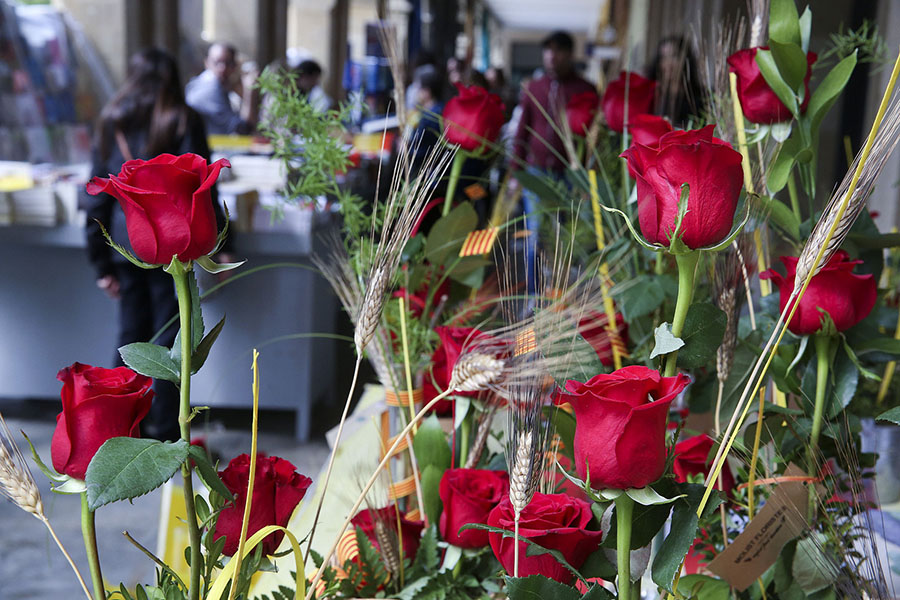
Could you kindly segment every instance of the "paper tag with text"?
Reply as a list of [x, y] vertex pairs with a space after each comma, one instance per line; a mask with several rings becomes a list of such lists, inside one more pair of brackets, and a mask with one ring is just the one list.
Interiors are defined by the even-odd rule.
[[[785, 481], [780, 483], [761, 510], [755, 515], [746, 528], [732, 543], [706, 567], [739, 591], [743, 591], [756, 581], [765, 571], [775, 563], [784, 545], [808, 528], [806, 517], [809, 498], [808, 484], [801, 481]], [[792, 463], [785, 471], [785, 477], [805, 477], [805, 472]]]

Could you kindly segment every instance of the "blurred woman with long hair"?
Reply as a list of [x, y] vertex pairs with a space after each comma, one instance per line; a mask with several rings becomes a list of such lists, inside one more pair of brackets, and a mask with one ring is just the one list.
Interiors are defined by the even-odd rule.
[[[164, 153], [176, 154], [194, 153], [210, 159], [204, 124], [200, 116], [186, 105], [177, 65], [173, 57], [163, 50], [150, 47], [131, 56], [127, 80], [102, 110], [97, 123], [93, 142], [91, 177], [105, 177], [118, 173], [125, 162], [134, 159], [149, 159]], [[119, 346], [150, 339], [179, 311], [171, 277], [161, 269], [144, 270], [133, 265], [107, 244], [102, 232], [104, 227], [114, 242], [130, 250], [124, 214], [117, 200], [106, 194], [91, 196], [82, 191], [80, 202], [87, 212], [86, 228], [88, 257], [96, 273], [98, 287], [119, 303]], [[170, 382], [158, 381], [153, 385], [156, 393], [151, 411], [142, 424], [144, 436], [165, 440], [179, 438], [177, 389]], [[174, 323], [155, 342], [170, 347], [178, 330]], [[214, 206], [221, 227], [225, 222], [214, 190]], [[123, 364], [117, 355], [116, 363]]]

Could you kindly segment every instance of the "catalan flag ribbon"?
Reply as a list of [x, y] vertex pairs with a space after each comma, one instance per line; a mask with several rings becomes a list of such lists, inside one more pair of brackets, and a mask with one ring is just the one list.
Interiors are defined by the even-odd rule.
[[459, 252], [460, 257], [474, 256], [487, 254], [491, 249], [498, 235], [498, 227], [491, 227], [483, 230], [476, 230], [469, 233], [462, 247]]
[[527, 354], [536, 350], [536, 339], [534, 329], [529, 329], [524, 331], [517, 333], [516, 338], [514, 356], [520, 356]]

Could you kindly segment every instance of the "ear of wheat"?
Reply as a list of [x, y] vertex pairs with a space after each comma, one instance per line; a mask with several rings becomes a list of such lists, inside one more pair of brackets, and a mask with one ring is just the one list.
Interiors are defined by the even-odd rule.
[[12, 439], [5, 421], [0, 414], [0, 491], [15, 504], [23, 510], [42, 520], [45, 518], [40, 493], [22, 454]]
[[[873, 190], [876, 181], [900, 139], [900, 98], [895, 97], [891, 101], [884, 118], [883, 124], [877, 133], [872, 143], [870, 152], [858, 174], [857, 172], [863, 153], [858, 154], [847, 173], [833, 194], [811, 234], [798, 259], [795, 281], [795, 290], [799, 290], [805, 280], [815, 276], [827, 263], [843, 242], [860, 213], [865, 209], [866, 203]], [[817, 264], [815, 260], [824, 245], [825, 250]], [[849, 193], [849, 201], [844, 202]]]

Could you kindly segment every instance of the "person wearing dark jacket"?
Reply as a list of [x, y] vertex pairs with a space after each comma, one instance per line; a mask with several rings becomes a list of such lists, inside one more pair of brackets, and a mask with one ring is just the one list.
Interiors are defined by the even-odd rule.
[[[210, 160], [204, 122], [200, 116], [186, 105], [176, 62], [172, 56], [160, 49], [150, 48], [137, 53], [130, 60], [128, 78], [102, 111], [96, 128], [92, 150], [91, 178], [119, 174], [122, 164], [131, 159], [149, 159], [163, 153], [176, 154], [194, 153]], [[130, 251], [124, 213], [116, 199], [106, 193], [91, 197], [82, 189], [80, 203], [87, 213], [86, 230], [88, 257], [96, 273], [98, 287], [110, 297], [119, 301], [119, 347], [130, 343], [149, 341], [179, 310], [171, 276], [160, 268], [145, 270], [135, 266], [110, 247], [103, 235], [102, 228], [106, 229], [113, 241]], [[143, 435], [163, 440], [178, 440], [178, 392], [173, 384], [158, 379], [154, 384], [155, 395], [150, 413], [142, 423]], [[177, 332], [177, 320], [155, 340], [159, 344], [171, 347]], [[224, 216], [213, 187], [213, 203], [220, 229], [224, 224]], [[116, 355], [116, 363], [122, 365], [121, 358]]]

